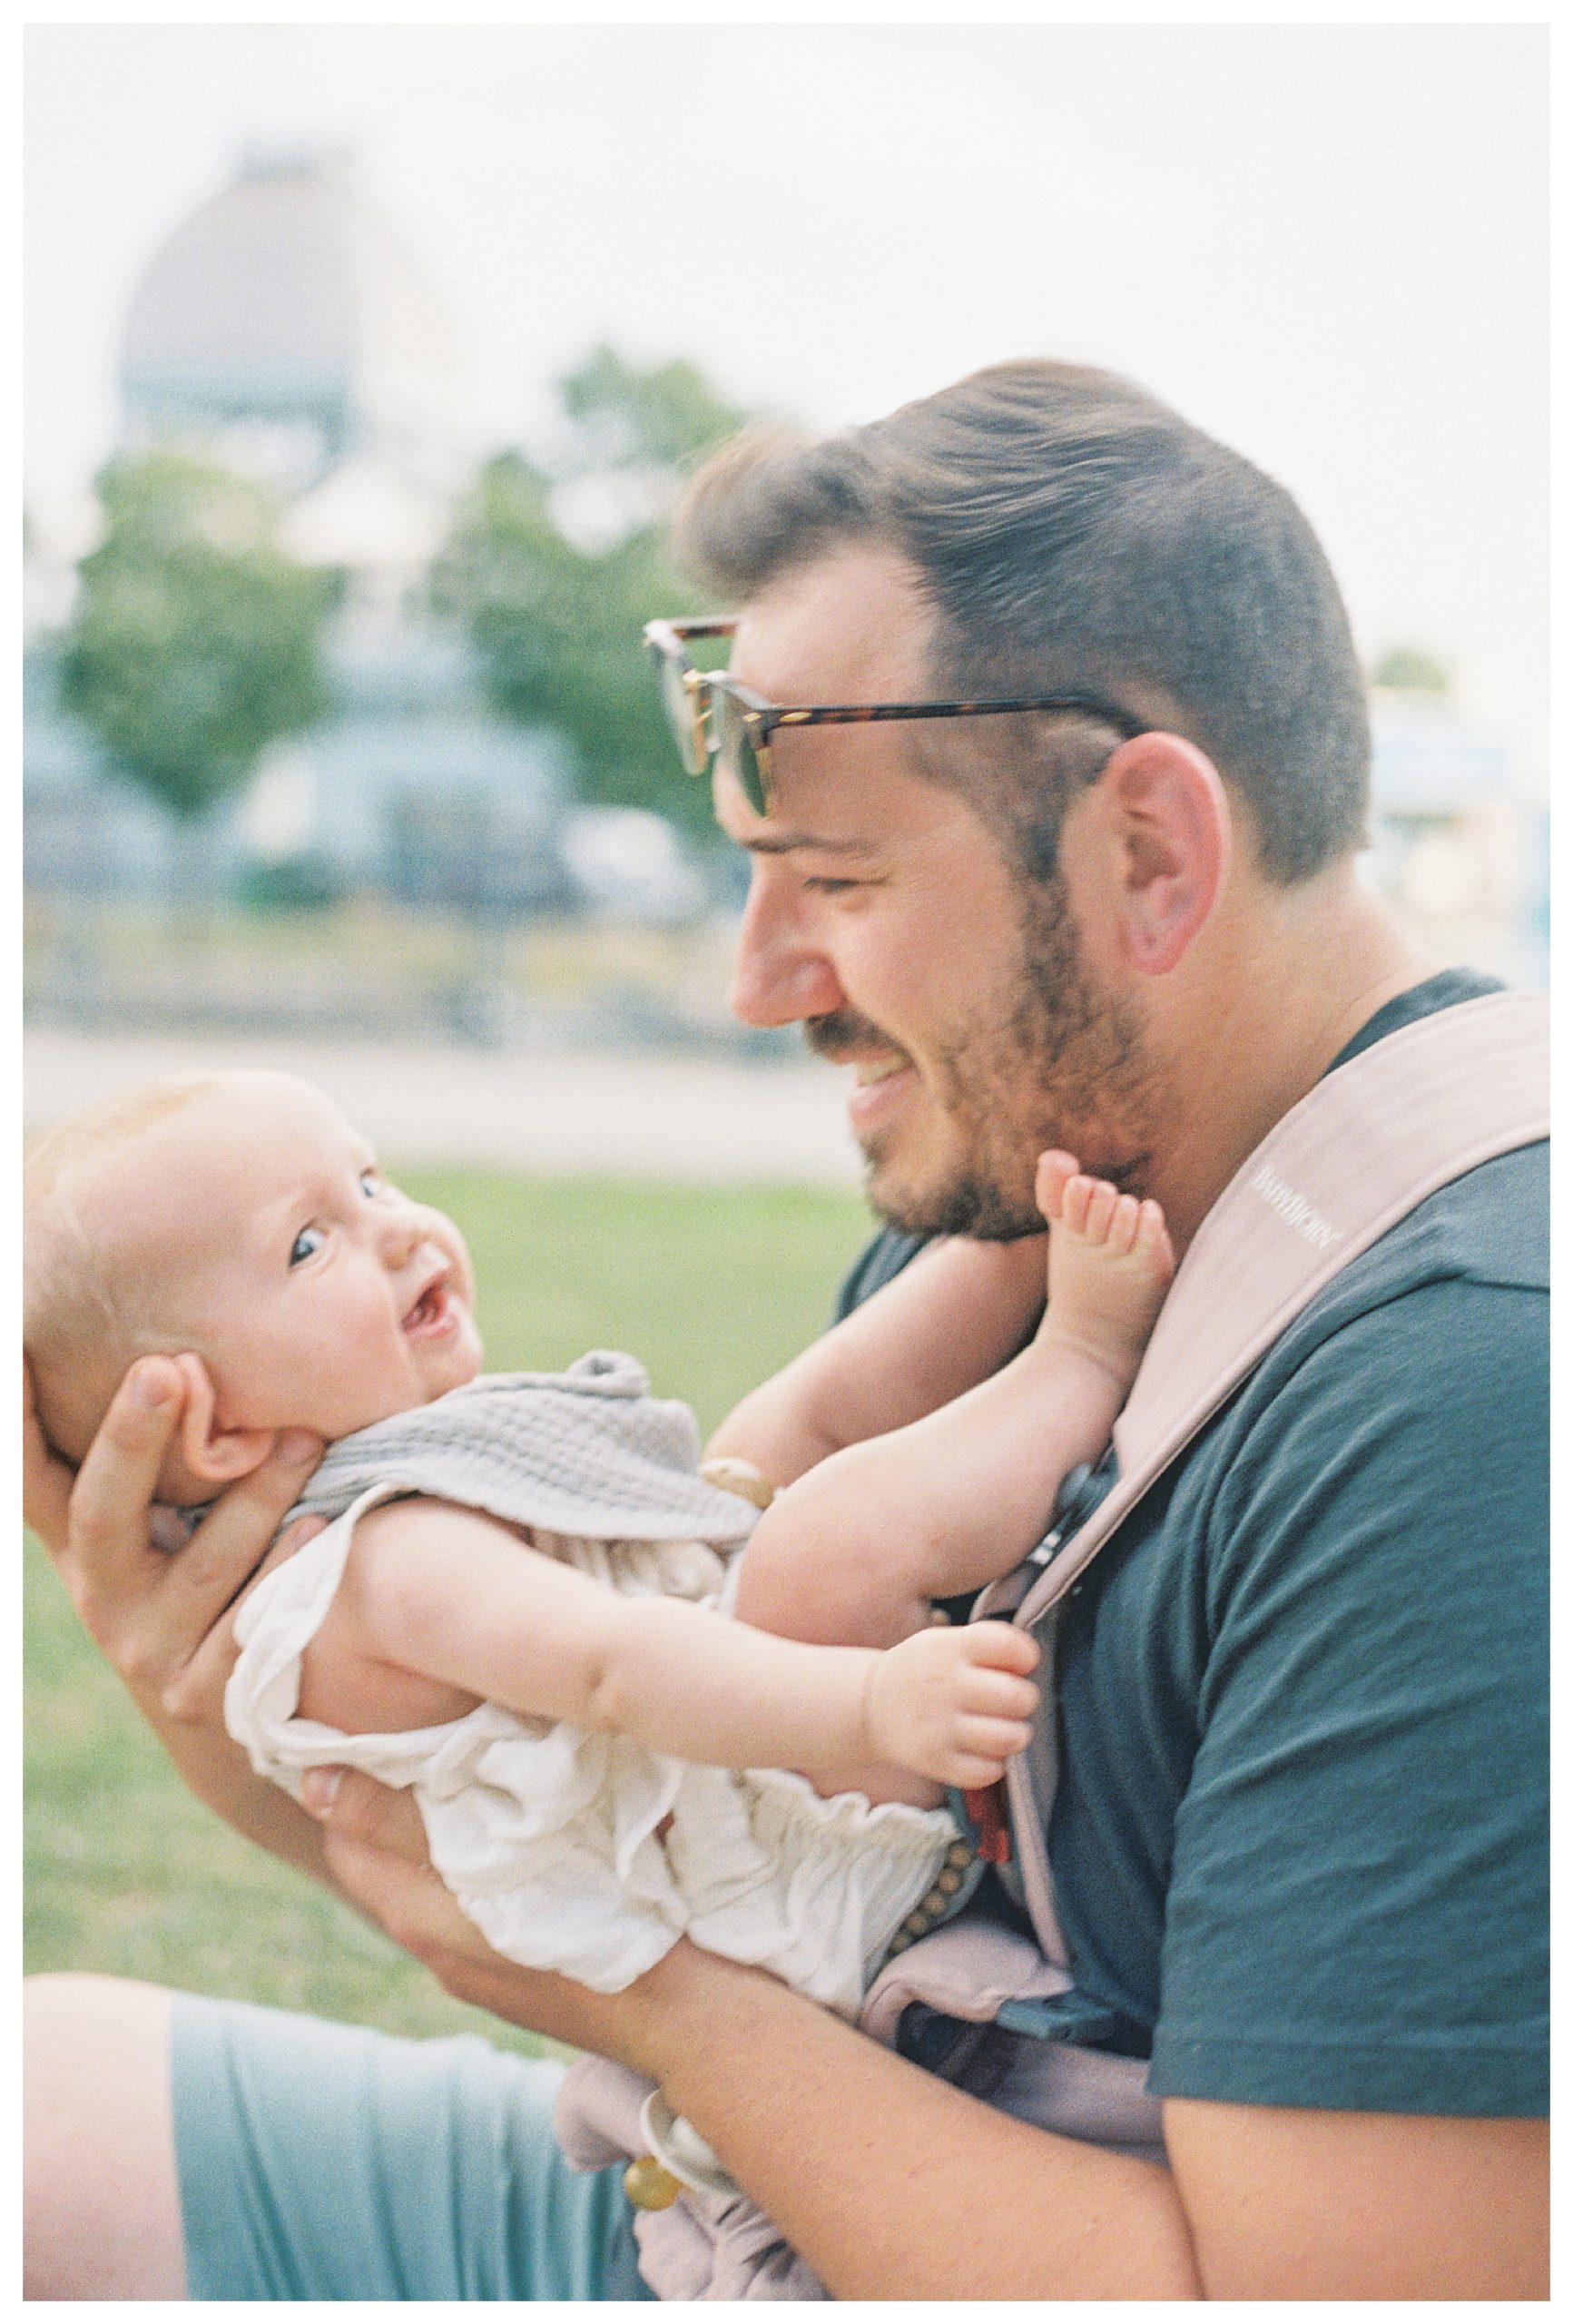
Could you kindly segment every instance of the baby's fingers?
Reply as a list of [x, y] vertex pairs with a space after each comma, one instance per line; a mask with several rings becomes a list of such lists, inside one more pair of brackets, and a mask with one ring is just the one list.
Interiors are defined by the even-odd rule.
[[1040, 1664], [1044, 1655], [1031, 1631], [1014, 1630], [1008, 1622], [977, 1622], [957, 1633], [964, 1642], [964, 1650], [973, 1671], [1014, 1671], [1023, 1678]]
[[1025, 1674], [1036, 1669], [1041, 1659], [1041, 1649], [1028, 1631], [1000, 1621], [983, 1621], [957, 1633], [967, 1642], [968, 1659], [979, 1666]]
[[950, 1761], [942, 1778], [964, 1789], [984, 1788], [997, 1781], [1008, 1759], [1026, 1748], [1031, 1730], [1025, 1723], [1004, 1720], [976, 1719], [960, 1722], [955, 1737]]
[[961, 1718], [990, 1718], [1029, 1722], [1039, 1706], [1039, 1690], [1031, 1681], [995, 1671], [975, 1670], [968, 1673], [957, 1690], [956, 1699]]

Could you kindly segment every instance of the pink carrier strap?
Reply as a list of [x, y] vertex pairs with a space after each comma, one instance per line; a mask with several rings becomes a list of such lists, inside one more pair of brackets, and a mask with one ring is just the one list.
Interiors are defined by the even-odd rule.
[[[1549, 1129], [1548, 1009], [1544, 995], [1502, 991], [1438, 1011], [1380, 1040], [1316, 1084], [1248, 1157], [1206, 1216], [1178, 1270], [1127, 1403], [1113, 1431], [1119, 1477], [1097, 1509], [1043, 1571], [994, 1584], [978, 1601], [973, 1619], [1006, 1616], [1043, 1632], [1062, 1598], [1128, 1513], [1317, 1293], [1429, 1196], [1491, 1158], [1547, 1137]], [[1047, 1864], [1047, 1836], [1056, 1782], [1056, 1719], [1046, 1705], [1036, 1722], [1033, 1744], [1009, 1765], [1006, 1787], [1023, 1896], [1046, 1956], [1067, 1965]]]
[[[1235, 1174], [1185, 1254], [1115, 1436], [1119, 1478], [1093, 1515], [1043, 1568], [1033, 1561], [985, 1593], [975, 1612], [1046, 1631], [1043, 1675], [1052, 1671], [1052, 1623], [1058, 1602], [1122, 1521], [1319, 1290], [1430, 1194], [1484, 1162], [1548, 1135], [1547, 1007], [1542, 996], [1500, 992], [1441, 1010], [1381, 1040], [1322, 1080], [1281, 1121]], [[993, 2034], [1003, 2011], [1064, 1993], [1071, 1980], [1047, 1864], [1047, 1836], [1056, 1782], [1054, 1708], [1046, 1699], [1029, 1750], [1010, 1763], [1008, 1800], [1022, 1886], [1037, 1943], [971, 1916], [942, 1928], [889, 1962], [870, 1989], [860, 2022], [870, 2035], [893, 2047], [902, 2012], [915, 2002]], [[985, 2043], [979, 2073], [963, 2064], [953, 2078], [1020, 2120], [1123, 2152], [1163, 2155], [1161, 2106], [1145, 2090], [1145, 2063], [1025, 2034]], [[685, 2192], [669, 2209], [638, 2215], [642, 2272], [663, 2299], [825, 2299], [823, 2287], [751, 2201]], [[574, 2070], [558, 2109], [558, 2133], [571, 2160], [589, 2170], [640, 2152], [639, 2108], [650, 2086], [605, 2061], [584, 2059]]]

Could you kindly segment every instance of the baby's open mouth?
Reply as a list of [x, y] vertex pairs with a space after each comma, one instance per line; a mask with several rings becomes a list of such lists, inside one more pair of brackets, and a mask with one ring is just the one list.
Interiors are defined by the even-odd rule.
[[403, 1319], [402, 1330], [408, 1336], [430, 1336], [449, 1326], [454, 1319], [448, 1292], [448, 1269], [445, 1268], [428, 1284]]

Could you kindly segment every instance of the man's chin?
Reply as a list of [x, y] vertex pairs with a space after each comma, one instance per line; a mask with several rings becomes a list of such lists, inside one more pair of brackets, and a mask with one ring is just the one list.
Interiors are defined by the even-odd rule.
[[1014, 1199], [998, 1185], [976, 1174], [965, 1173], [923, 1184], [903, 1179], [894, 1167], [869, 1153], [865, 1190], [871, 1207], [885, 1224], [903, 1233], [928, 1236], [963, 1236], [984, 1241], [1008, 1242], [1042, 1233], [1044, 1223], [1027, 1187], [1024, 1199]]

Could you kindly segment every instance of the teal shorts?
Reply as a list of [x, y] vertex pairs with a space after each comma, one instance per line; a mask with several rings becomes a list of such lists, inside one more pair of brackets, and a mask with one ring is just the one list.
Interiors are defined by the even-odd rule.
[[176, 2147], [190, 2299], [230, 2300], [378, 2299], [605, 2300], [654, 2297], [636, 2272], [629, 2209], [617, 2170], [585, 2174], [571, 2170], [557, 2149], [550, 2122], [563, 2066], [500, 2052], [476, 2037], [417, 2042], [251, 2005], [176, 1995], [172, 2017], [172, 2072]]

